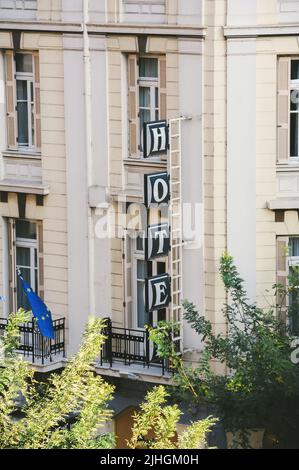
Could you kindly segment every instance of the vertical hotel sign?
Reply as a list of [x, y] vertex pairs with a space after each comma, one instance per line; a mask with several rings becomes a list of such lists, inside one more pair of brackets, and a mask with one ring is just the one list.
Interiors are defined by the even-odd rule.
[[[171, 300], [171, 280], [168, 273], [164, 273], [157, 276], [145, 278], [145, 307], [147, 312], [153, 312], [153, 311], [166, 308], [169, 304]], [[170, 191], [169, 174], [165, 172], [149, 174], [144, 175], [144, 203], [148, 212], [152, 206], [167, 205], [170, 200]], [[162, 224], [147, 225], [145, 237], [145, 259], [149, 261], [156, 258], [166, 256], [170, 249], [170, 228], [168, 223], [160, 223]], [[158, 121], [144, 124], [143, 133], [143, 143], [144, 157], [148, 158], [155, 155], [167, 152], [169, 139], [168, 134], [168, 126], [166, 121]], [[148, 215], [147, 220], [150, 220]]]

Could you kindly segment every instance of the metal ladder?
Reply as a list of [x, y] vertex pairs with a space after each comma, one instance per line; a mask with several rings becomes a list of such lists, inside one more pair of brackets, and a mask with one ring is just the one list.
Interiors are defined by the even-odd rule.
[[169, 308], [170, 312], [170, 320], [177, 323], [179, 327], [179, 331], [175, 331], [173, 327], [173, 339], [175, 351], [183, 353], [183, 311], [181, 303], [183, 299], [183, 275], [182, 271], [183, 265], [183, 243], [182, 210], [182, 191], [181, 140], [181, 124], [185, 117], [178, 118], [169, 120], [169, 149], [168, 170], [170, 177], [170, 191], [171, 197], [169, 207], [169, 219], [171, 231], [170, 271], [172, 290], [172, 296]]

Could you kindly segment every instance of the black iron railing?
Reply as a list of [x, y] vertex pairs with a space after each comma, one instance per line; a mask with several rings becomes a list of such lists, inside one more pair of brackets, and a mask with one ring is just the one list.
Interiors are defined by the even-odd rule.
[[[41, 335], [35, 320], [30, 321], [19, 326], [20, 337], [19, 340], [19, 345], [17, 352], [22, 353], [26, 357], [30, 357], [33, 363], [40, 362], [43, 366], [46, 361], [52, 362], [54, 357], [60, 355], [65, 358], [65, 318], [61, 318], [53, 321], [54, 339], [45, 338]], [[5, 330], [7, 323], [7, 319], [0, 318], [0, 335]]]
[[104, 363], [109, 363], [111, 368], [114, 362], [121, 362], [129, 366], [133, 364], [142, 364], [144, 368], [154, 367], [158, 367], [162, 369], [162, 373], [164, 376], [165, 371], [170, 371], [169, 363], [163, 359], [158, 357], [157, 354], [155, 345], [149, 340], [149, 334], [147, 330], [140, 330], [116, 327], [112, 323], [111, 318], [106, 319], [106, 327], [104, 333], [106, 337], [106, 340], [101, 352], [101, 366]]

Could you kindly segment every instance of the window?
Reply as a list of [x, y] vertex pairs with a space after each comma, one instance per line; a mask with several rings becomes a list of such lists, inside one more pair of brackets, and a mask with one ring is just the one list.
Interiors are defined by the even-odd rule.
[[19, 268], [25, 280], [40, 297], [43, 298], [44, 287], [43, 286], [43, 255], [42, 222], [38, 221], [32, 221], [20, 219], [8, 219], [9, 267], [10, 301], [10, 310], [14, 311], [18, 308], [30, 309], [28, 302], [24, 293], [19, 279], [16, 272]]
[[297, 60], [291, 60], [291, 77], [290, 100], [290, 158], [299, 158], [298, 144], [299, 130], [299, 68], [299, 59]]
[[148, 262], [144, 260], [144, 256], [143, 235], [140, 234], [136, 239], [131, 241], [135, 246], [133, 257], [133, 268], [132, 273], [133, 277], [132, 281], [133, 291], [133, 303], [134, 323], [134, 327], [143, 329], [146, 324], [156, 325], [160, 321], [166, 320], [166, 315], [167, 309], [162, 309], [149, 314], [145, 309], [144, 297], [145, 279], [148, 277], [154, 276], [165, 273], [167, 270], [167, 259], [165, 258]]
[[292, 285], [295, 285], [294, 289], [290, 292], [288, 301], [289, 303], [289, 317], [288, 319], [290, 328], [292, 333], [299, 336], [299, 237], [290, 237], [289, 242], [289, 276], [292, 282]]
[[128, 58], [128, 83], [129, 87], [128, 98], [129, 130], [129, 157], [140, 157], [142, 150], [141, 146], [143, 123], [167, 118], [166, 87], [166, 57], [138, 57], [132, 54]]
[[[279, 310], [284, 311], [288, 311], [288, 318], [284, 315], [283, 319], [288, 325], [292, 334], [299, 335], [299, 237], [277, 237], [277, 283], [281, 285], [285, 288], [290, 284], [295, 287], [289, 292], [288, 298], [282, 295], [278, 300]], [[297, 280], [298, 282], [298, 288], [297, 285]]]
[[159, 119], [159, 96], [158, 73], [158, 59], [146, 58], [140, 58], [139, 61], [139, 122], [140, 142], [142, 142], [142, 134], [143, 124], [146, 122], [154, 121]]
[[6, 53], [6, 96], [7, 118], [7, 132], [8, 148], [13, 149], [25, 150], [40, 149], [41, 144], [40, 139], [41, 130], [40, 125], [40, 97], [39, 74], [39, 61], [37, 53], [29, 53], [25, 52], [13, 54], [12, 50]]
[[33, 79], [33, 71], [32, 54], [16, 54], [16, 92], [17, 114], [18, 142], [20, 147], [32, 147], [34, 142], [34, 102]]
[[[29, 284], [36, 293], [38, 293], [38, 277], [37, 254], [37, 236], [36, 223], [31, 222], [24, 220], [16, 220], [16, 268], [19, 268], [25, 281]], [[21, 283], [17, 276], [17, 308], [24, 307], [22, 308], [30, 310], [30, 307], [23, 291]]]

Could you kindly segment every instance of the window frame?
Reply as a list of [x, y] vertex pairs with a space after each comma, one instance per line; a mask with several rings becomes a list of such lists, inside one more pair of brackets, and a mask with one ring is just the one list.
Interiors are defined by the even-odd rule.
[[[298, 105], [298, 109], [296, 110], [291, 110], [291, 92], [295, 89], [298, 93], [298, 99], [299, 97], [299, 79], [292, 79], [291, 77], [291, 73], [292, 61], [295, 60], [299, 61], [299, 56], [292, 56], [291, 58], [290, 56], [289, 73], [289, 109], [288, 113], [289, 127], [289, 152], [288, 159], [289, 163], [292, 163], [299, 164], [299, 102]], [[298, 116], [297, 142], [298, 154], [297, 156], [291, 156], [291, 114], [295, 114], [297, 112]]]
[[[15, 77], [14, 81], [15, 87], [16, 111], [16, 118], [17, 140], [17, 146], [18, 150], [31, 152], [37, 149], [36, 140], [35, 117], [35, 108], [36, 104], [35, 89], [35, 69], [34, 53], [27, 51], [21, 51], [16, 53], [16, 55], [30, 55], [32, 62], [32, 72], [18, 72], [16, 68], [16, 57], [14, 57], [15, 63]], [[22, 100], [18, 100], [17, 93], [17, 81], [27, 81], [27, 100], [28, 106], [27, 110], [28, 126], [28, 144], [20, 144], [19, 139], [18, 109], [18, 103]], [[34, 137], [32, 136], [32, 132], [34, 132]]]
[[[143, 159], [142, 144], [142, 137], [141, 114], [141, 110], [150, 110], [150, 121], [154, 121], [159, 120], [160, 114], [160, 91], [159, 68], [159, 56], [144, 55], [140, 55], [137, 60], [138, 70], [138, 76], [137, 80], [138, 88], [137, 95], [138, 93], [138, 125], [139, 147], [139, 155], [140, 159]], [[140, 59], [153, 59], [157, 61], [157, 77], [144, 77], [139, 75], [140, 69]], [[150, 88], [150, 107], [144, 107], [140, 105], [140, 88]], [[156, 112], [159, 115], [156, 118]], [[158, 105], [156, 107], [156, 100]], [[157, 94], [157, 100], [156, 98], [156, 92]]]
[[[29, 269], [30, 273], [30, 285], [34, 292], [38, 293], [39, 287], [39, 283], [38, 281], [39, 277], [38, 254], [38, 233], [37, 231], [38, 225], [36, 221], [27, 221], [36, 224], [36, 239], [31, 238], [17, 237], [17, 228], [15, 233], [16, 253], [15, 265], [14, 269], [20, 268]], [[17, 252], [18, 248], [26, 248], [30, 250], [30, 266], [21, 265], [17, 263]], [[18, 307], [17, 289], [16, 291], [16, 304]], [[17, 283], [19, 282], [17, 277]]]
[[[286, 258], [287, 270], [286, 287], [288, 287], [288, 277], [290, 274], [290, 268], [293, 267], [299, 266], [299, 255], [297, 256], [291, 256], [290, 253], [290, 240], [294, 238], [298, 238], [299, 240], [299, 235], [290, 235], [285, 238], [287, 238], [287, 242], [288, 250]], [[291, 320], [289, 315], [287, 315], [286, 318], [286, 325], [288, 328], [292, 328], [292, 325]], [[290, 306], [290, 294], [286, 296], [286, 308], [288, 309]]]
[[[143, 297], [144, 295], [144, 290], [145, 280], [137, 278], [138, 268], [138, 261], [145, 261], [144, 250], [137, 249], [137, 240], [138, 236], [144, 238], [144, 232], [138, 232], [136, 237], [131, 240], [132, 254], [132, 284], [131, 282], [132, 290], [132, 319], [133, 329], [144, 331], [144, 328], [138, 326], [138, 282], [143, 282]], [[158, 275], [158, 263], [165, 263], [165, 273], [167, 271], [169, 260], [167, 256], [151, 260], [152, 266], [152, 276]], [[158, 310], [152, 311], [152, 321], [154, 326], [156, 326], [158, 322]], [[166, 318], [170, 317], [169, 316], [169, 310], [170, 309], [166, 308]]]

